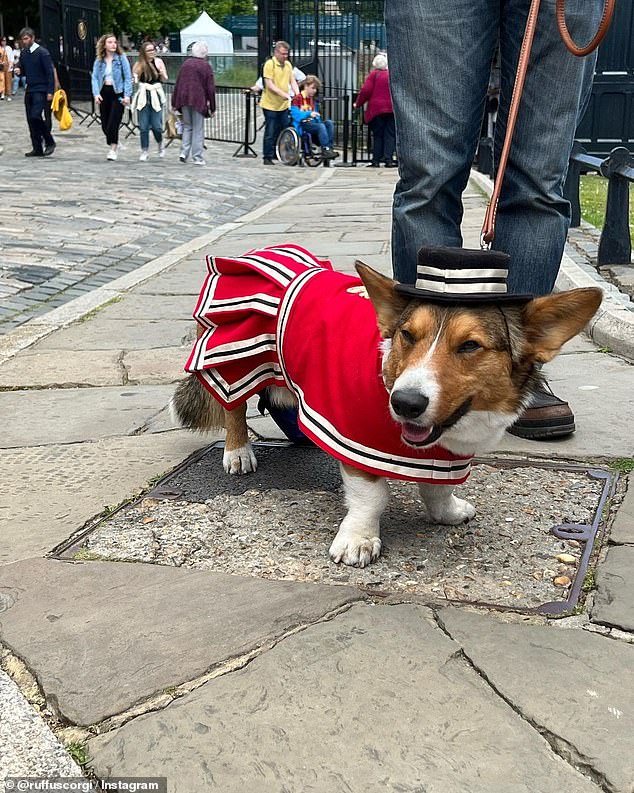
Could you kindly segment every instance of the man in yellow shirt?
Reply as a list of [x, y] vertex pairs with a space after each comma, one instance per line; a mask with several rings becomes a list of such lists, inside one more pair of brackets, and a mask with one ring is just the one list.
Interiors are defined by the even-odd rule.
[[264, 86], [260, 106], [263, 111], [265, 119], [265, 126], [263, 144], [263, 164], [271, 165], [275, 156], [275, 143], [280, 132], [289, 122], [289, 86], [296, 95], [299, 89], [293, 73], [293, 68], [288, 59], [290, 46], [286, 41], [278, 41], [275, 46], [273, 56], [265, 62], [263, 69], [263, 80]]

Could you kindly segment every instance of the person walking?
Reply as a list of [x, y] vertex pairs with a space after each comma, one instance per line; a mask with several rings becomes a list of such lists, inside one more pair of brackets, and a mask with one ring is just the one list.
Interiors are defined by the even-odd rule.
[[49, 51], [36, 43], [34, 31], [30, 28], [23, 28], [20, 33], [22, 48], [20, 59], [20, 73], [26, 78], [25, 109], [32, 145], [32, 150], [24, 154], [28, 157], [39, 157], [52, 155], [56, 147], [55, 141], [51, 133], [50, 120], [50, 105], [55, 88], [55, 75], [53, 63]]
[[191, 154], [194, 165], [205, 166], [203, 154], [204, 140], [204, 118], [213, 116], [216, 108], [214, 75], [211, 65], [207, 62], [208, 48], [206, 42], [196, 42], [192, 45], [191, 56], [185, 60], [179, 72], [172, 98], [172, 108], [182, 116], [182, 134], [181, 149], [179, 159], [184, 164]]
[[[393, 201], [392, 253], [394, 278], [404, 283], [416, 283], [417, 250], [422, 246], [461, 246], [462, 200], [478, 140], [494, 51], [499, 44], [501, 57], [501, 86], [495, 136], [495, 161], [499, 161], [521, 46], [530, 4], [529, 0], [470, 0], [446, 0], [441, 4], [427, 0], [399, 0], [385, 5], [392, 96], [396, 121], [400, 175]], [[510, 254], [508, 292], [541, 295], [551, 293], [560, 267], [570, 216], [570, 205], [563, 197], [563, 187], [575, 131], [590, 96], [596, 53], [578, 59], [568, 51], [558, 31], [554, 3], [542, 3], [539, 15], [516, 126], [498, 208], [494, 249]], [[571, 407], [545, 386], [535, 391], [526, 410], [509, 432], [525, 438], [541, 440], [569, 435], [576, 430]], [[566, 5], [568, 27], [575, 40], [586, 42], [595, 34], [603, 11], [603, 0], [573, 0]]]
[[288, 125], [290, 100], [289, 95], [289, 86], [294, 96], [300, 92], [293, 73], [293, 68], [288, 59], [290, 47], [286, 41], [278, 41], [275, 46], [273, 56], [266, 61], [263, 68], [263, 82], [264, 86], [260, 102], [260, 106], [264, 114], [265, 122], [265, 128], [263, 142], [263, 165], [272, 165], [275, 155], [275, 145], [280, 132]]
[[2, 36], [0, 39], [0, 100], [4, 100], [11, 101], [13, 90], [13, 79], [14, 57], [13, 48], [8, 45], [6, 37]]
[[151, 129], [158, 146], [158, 153], [160, 158], [164, 157], [165, 149], [162, 132], [163, 126], [163, 110], [166, 100], [162, 84], [169, 79], [163, 59], [156, 57], [156, 45], [150, 40], [141, 45], [138, 58], [132, 70], [134, 79], [137, 84], [137, 89], [132, 102], [132, 110], [136, 117], [140, 132], [141, 153], [139, 157], [140, 161], [147, 161], [149, 154], [149, 133]]
[[388, 62], [385, 54], [378, 53], [372, 61], [372, 70], [364, 82], [355, 103], [355, 107], [359, 108], [367, 104], [364, 114], [364, 119], [372, 134], [372, 167], [379, 167], [382, 162], [387, 167], [396, 167], [394, 156], [396, 143], [395, 122], [389, 83]]
[[91, 77], [92, 91], [95, 103], [99, 107], [102, 130], [110, 147], [106, 160], [113, 161], [117, 160], [117, 152], [119, 141], [119, 129], [125, 108], [130, 106], [132, 91], [132, 78], [130, 66], [115, 35], [107, 32], [99, 38], [96, 47], [96, 56]]

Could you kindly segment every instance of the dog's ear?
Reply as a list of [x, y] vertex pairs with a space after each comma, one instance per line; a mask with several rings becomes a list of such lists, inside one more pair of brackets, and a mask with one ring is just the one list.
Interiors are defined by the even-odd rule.
[[547, 362], [556, 356], [564, 344], [582, 330], [599, 308], [603, 294], [600, 288], [591, 287], [578, 289], [536, 298], [525, 305], [522, 313], [526, 342], [526, 353], [537, 362]]
[[383, 338], [388, 338], [392, 337], [397, 323], [403, 312], [410, 301], [407, 297], [399, 295], [394, 291], [396, 281], [381, 274], [358, 259], [355, 263], [355, 267], [367, 291], [376, 313], [380, 333]]

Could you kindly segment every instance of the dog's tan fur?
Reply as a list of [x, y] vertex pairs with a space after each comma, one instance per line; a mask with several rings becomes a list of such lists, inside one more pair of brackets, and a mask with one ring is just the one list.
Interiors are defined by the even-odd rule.
[[[386, 388], [393, 397], [395, 387], [409, 377], [412, 382], [431, 380], [439, 397], [430, 400], [429, 409], [414, 420], [416, 426], [444, 425], [440, 443], [455, 454], [477, 454], [495, 443], [521, 412], [530, 393], [540, 379], [535, 366], [553, 359], [563, 344], [583, 329], [600, 305], [602, 293], [598, 288], [581, 289], [537, 298], [525, 304], [485, 305], [474, 307], [441, 306], [414, 300], [394, 292], [396, 282], [357, 262], [357, 269], [376, 311], [379, 329], [389, 348], [384, 358], [383, 376]], [[377, 558], [381, 548], [379, 520], [387, 502], [387, 489], [384, 479], [347, 465], [341, 465], [348, 511], [329, 552], [333, 561], [362, 567]], [[248, 438], [245, 403], [230, 411], [224, 410], [193, 375], [177, 387], [173, 407], [182, 425], [193, 430], [227, 429], [223, 466], [229, 474], [253, 472], [257, 466]], [[431, 519], [441, 523], [457, 523], [474, 516], [473, 506], [453, 495], [453, 486], [420, 484], [419, 488]], [[295, 398], [284, 388], [274, 388], [276, 403], [292, 404]], [[469, 405], [466, 415], [452, 425], [451, 418], [463, 405]]]

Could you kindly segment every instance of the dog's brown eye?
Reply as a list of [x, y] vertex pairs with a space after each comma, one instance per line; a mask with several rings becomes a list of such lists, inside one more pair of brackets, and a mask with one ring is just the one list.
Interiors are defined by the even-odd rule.
[[414, 345], [415, 341], [414, 335], [405, 329], [401, 329], [400, 332], [402, 338], [405, 343], [409, 345]]
[[469, 353], [474, 352], [481, 348], [481, 345], [477, 342], [473, 340], [467, 340], [459, 346], [457, 351], [460, 353]]

